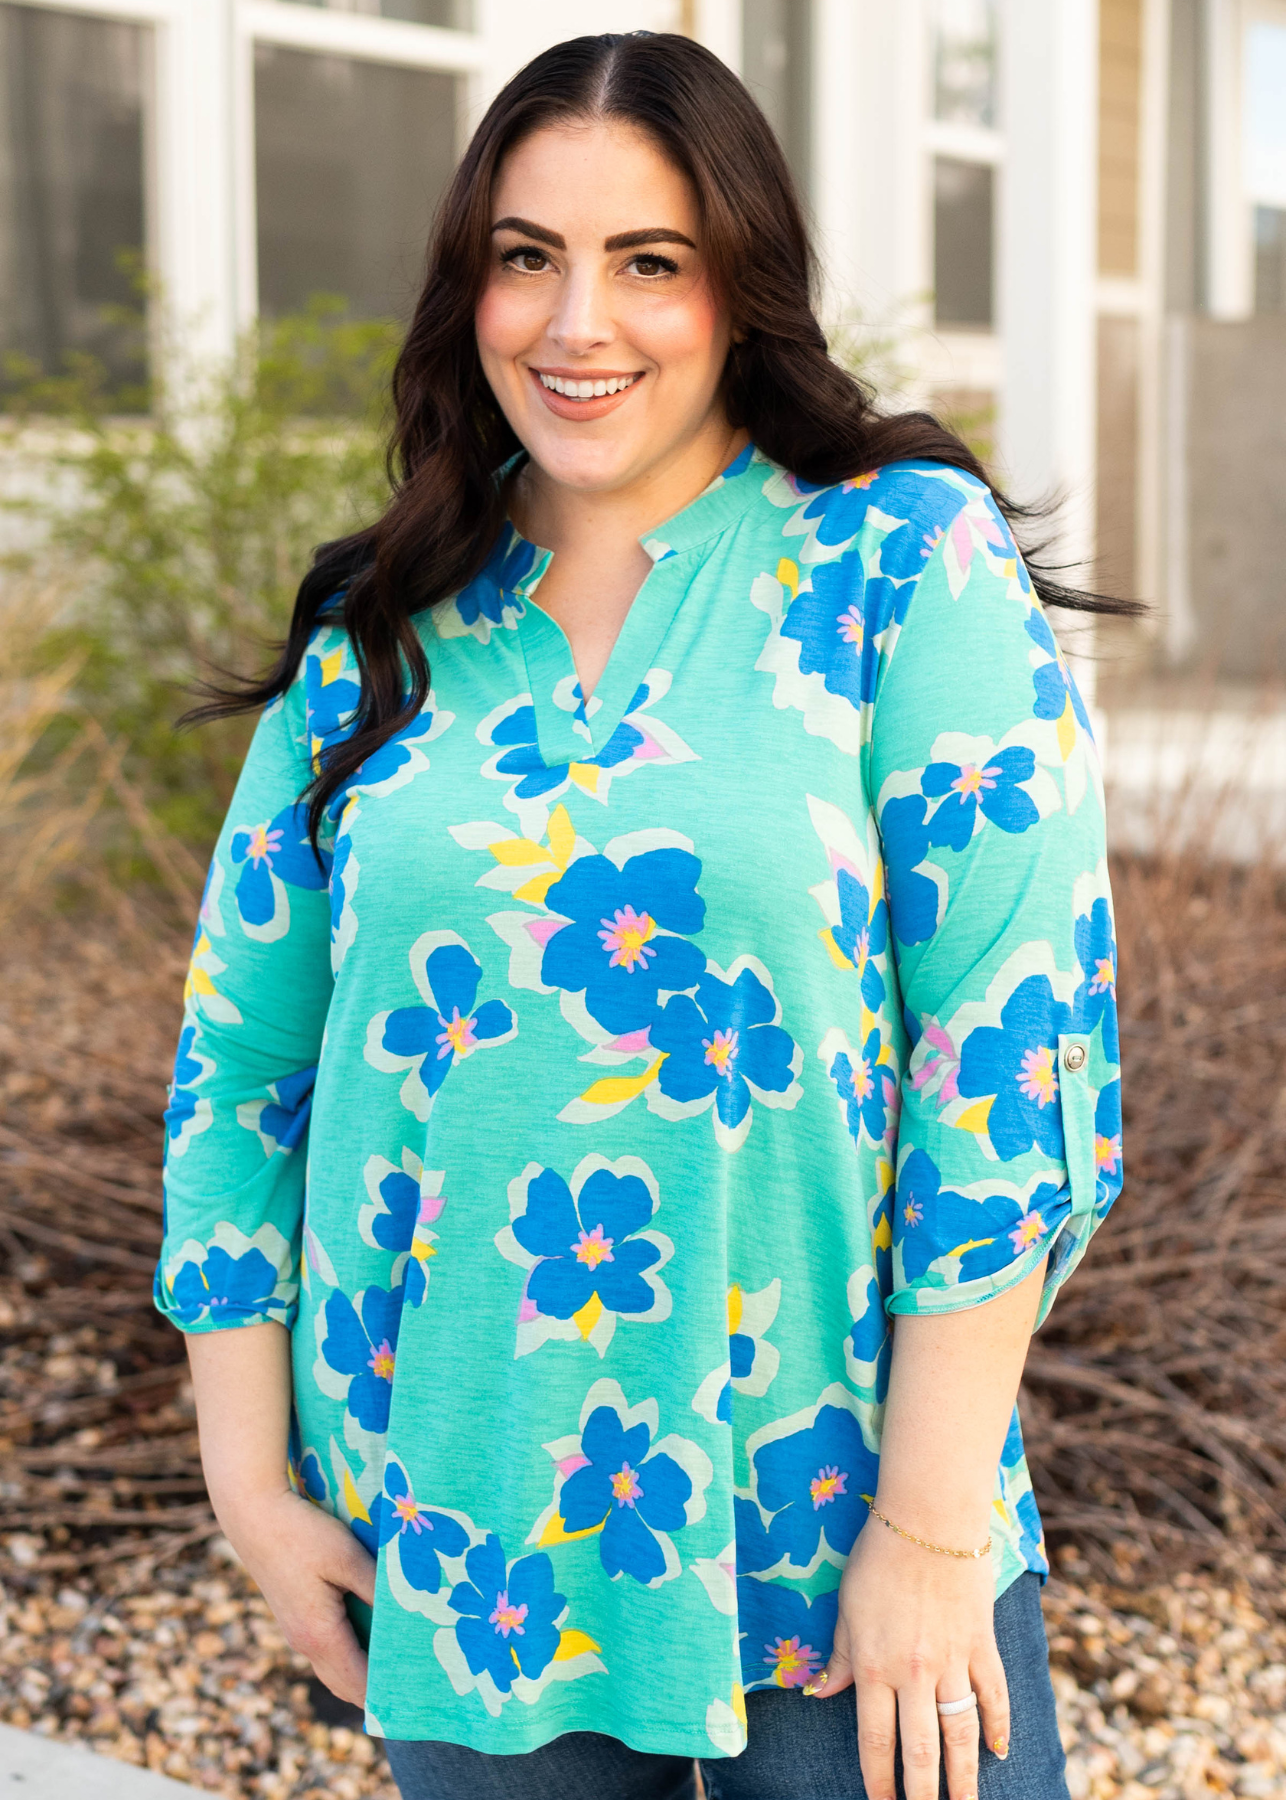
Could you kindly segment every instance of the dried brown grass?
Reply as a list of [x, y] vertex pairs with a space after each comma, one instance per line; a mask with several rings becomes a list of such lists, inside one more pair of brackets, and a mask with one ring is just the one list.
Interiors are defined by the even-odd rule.
[[[1121, 857], [1116, 864], [1126, 1102], [1127, 1188], [1031, 1352], [1022, 1403], [1039, 1497], [1053, 1543], [1076, 1546], [1110, 1580], [1167, 1577], [1179, 1566], [1230, 1566], [1253, 1579], [1286, 1544], [1286, 886], [1280, 868], [1221, 865], [1190, 854]], [[0, 935], [0, 1337], [0, 1525], [29, 1567], [66, 1568], [128, 1555], [143, 1542], [164, 1557], [213, 1529], [202, 1486], [180, 1340], [150, 1309], [149, 1282], [160, 1231], [160, 1119], [188, 937], [175, 909], [190, 906], [191, 868], [174, 852], [160, 898], [145, 902], [105, 887], [94, 907], [67, 918], [27, 910], [19, 928]]]

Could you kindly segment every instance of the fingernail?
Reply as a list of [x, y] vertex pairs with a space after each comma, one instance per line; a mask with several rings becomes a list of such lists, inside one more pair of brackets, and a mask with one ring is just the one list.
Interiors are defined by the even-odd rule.
[[811, 1697], [819, 1694], [824, 1687], [828, 1678], [827, 1672], [823, 1671], [816, 1676], [813, 1680], [806, 1684], [803, 1689], [804, 1694]]
[[1006, 1736], [997, 1736], [992, 1745], [993, 1752], [999, 1759], [1003, 1760], [1007, 1758], [1009, 1749], [1009, 1742]]

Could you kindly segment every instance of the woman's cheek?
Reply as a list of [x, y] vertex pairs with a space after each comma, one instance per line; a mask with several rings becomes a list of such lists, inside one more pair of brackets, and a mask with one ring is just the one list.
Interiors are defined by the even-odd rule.
[[531, 340], [534, 311], [530, 298], [513, 292], [493, 282], [483, 293], [475, 312], [475, 329], [481, 352], [498, 357], [509, 357], [517, 354]]

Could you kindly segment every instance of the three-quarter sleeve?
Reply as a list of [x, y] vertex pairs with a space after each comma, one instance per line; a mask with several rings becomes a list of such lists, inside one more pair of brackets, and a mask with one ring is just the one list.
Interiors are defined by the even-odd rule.
[[164, 1239], [153, 1291], [158, 1308], [185, 1332], [203, 1332], [268, 1321], [291, 1325], [296, 1310], [309, 1110], [332, 985], [327, 853], [318, 858], [308, 838], [306, 810], [297, 800], [311, 773], [302, 679], [260, 719], [210, 867], [185, 989], [185, 1009], [166, 1115]]
[[878, 690], [870, 747], [872, 783], [885, 863], [892, 943], [910, 1049], [902, 1080], [892, 1235], [894, 1278], [890, 1312], [938, 1313], [974, 1307], [1015, 1284], [1048, 1256], [1041, 1320], [1121, 1186], [1120, 1097], [1113, 916], [1107, 869], [1102, 784], [1089, 719], [1005, 524], [981, 486], [949, 526], [926, 539], [924, 566]]

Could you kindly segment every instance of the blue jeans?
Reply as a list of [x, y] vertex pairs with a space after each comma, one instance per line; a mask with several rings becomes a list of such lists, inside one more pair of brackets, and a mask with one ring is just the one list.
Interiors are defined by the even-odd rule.
[[[611, 1736], [574, 1731], [524, 1755], [494, 1755], [438, 1741], [388, 1741], [385, 1749], [404, 1800], [695, 1800], [695, 1770], [690, 1758], [636, 1752]], [[798, 1691], [768, 1688], [747, 1695], [748, 1747], [740, 1756], [700, 1762], [708, 1800], [868, 1800], [859, 1767], [854, 1698], [851, 1689], [827, 1699], [806, 1698]], [[982, 1748], [978, 1800], [1068, 1800], [1041, 1607], [1039, 1578], [1029, 1571], [1012, 1584], [995, 1605], [995, 1631], [1008, 1682], [1011, 1710], [1011, 1746], [1008, 1760], [1001, 1762]], [[905, 1800], [899, 1772], [897, 1800]]]

